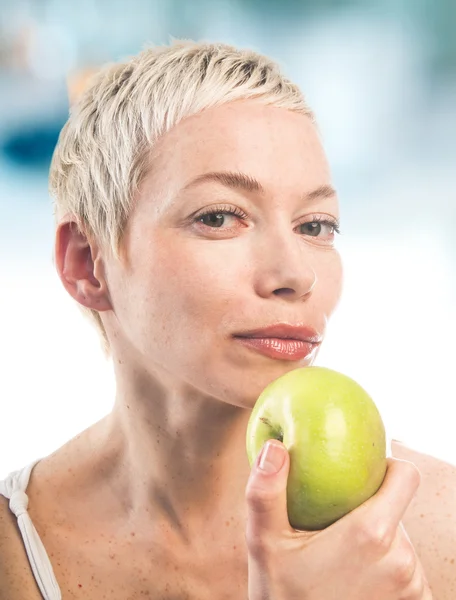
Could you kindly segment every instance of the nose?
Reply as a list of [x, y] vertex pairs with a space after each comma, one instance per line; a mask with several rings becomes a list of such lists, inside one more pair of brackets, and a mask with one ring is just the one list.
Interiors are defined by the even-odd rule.
[[268, 236], [268, 240], [257, 247], [257, 252], [255, 258], [255, 286], [257, 294], [264, 298], [279, 296], [290, 301], [295, 301], [307, 298], [313, 291], [317, 282], [317, 276], [312, 264], [315, 260], [314, 253], [300, 236], [288, 230], [284, 233], [276, 228], [274, 232]]

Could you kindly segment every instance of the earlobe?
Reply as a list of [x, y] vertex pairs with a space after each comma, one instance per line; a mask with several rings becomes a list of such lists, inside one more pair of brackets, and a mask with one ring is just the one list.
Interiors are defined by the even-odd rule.
[[85, 307], [101, 311], [112, 310], [107, 284], [104, 274], [103, 262], [97, 244], [91, 243], [75, 221], [67, 221], [59, 224], [56, 231], [55, 248], [55, 265], [60, 278], [67, 292], [78, 302]]

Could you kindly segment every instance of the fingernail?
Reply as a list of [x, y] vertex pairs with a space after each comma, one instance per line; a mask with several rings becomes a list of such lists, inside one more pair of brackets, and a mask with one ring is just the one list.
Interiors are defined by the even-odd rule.
[[259, 464], [259, 469], [269, 474], [276, 473], [280, 470], [284, 463], [285, 455], [282, 447], [280, 445], [267, 441], [263, 450]]

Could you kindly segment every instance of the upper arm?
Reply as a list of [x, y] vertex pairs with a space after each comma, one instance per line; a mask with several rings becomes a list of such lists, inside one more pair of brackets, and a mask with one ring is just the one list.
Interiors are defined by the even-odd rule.
[[421, 472], [421, 484], [404, 517], [403, 524], [420, 559], [433, 592], [434, 600], [454, 600], [456, 596], [456, 467], [432, 457], [412, 451], [404, 446], [393, 453], [395, 457], [413, 462]]
[[0, 494], [0, 599], [7, 598], [10, 600], [41, 600], [42, 597], [31, 570], [19, 530], [17, 524], [16, 518], [11, 512], [9, 508], [9, 501]]

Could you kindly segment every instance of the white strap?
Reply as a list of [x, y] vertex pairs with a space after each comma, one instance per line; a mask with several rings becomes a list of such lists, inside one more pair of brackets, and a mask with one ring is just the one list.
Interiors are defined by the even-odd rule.
[[18, 524], [32, 570], [44, 600], [62, 600], [61, 592], [53, 571], [48, 555], [27, 511], [29, 500], [26, 491], [29, 482], [31, 471], [38, 461], [35, 461], [24, 469], [10, 474], [4, 481], [0, 481], [0, 493], [10, 500], [9, 504], [10, 509], [17, 518]]

